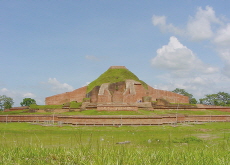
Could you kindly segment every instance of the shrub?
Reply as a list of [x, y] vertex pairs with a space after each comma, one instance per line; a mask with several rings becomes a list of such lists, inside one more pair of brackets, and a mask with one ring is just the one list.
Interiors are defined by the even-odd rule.
[[70, 108], [80, 108], [82, 104], [82, 102], [79, 102], [73, 101], [71, 102], [70, 103]]

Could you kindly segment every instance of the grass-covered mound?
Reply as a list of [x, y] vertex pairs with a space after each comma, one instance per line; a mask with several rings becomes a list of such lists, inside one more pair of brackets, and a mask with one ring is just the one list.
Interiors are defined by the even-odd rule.
[[146, 89], [148, 88], [147, 84], [138, 78], [137, 76], [127, 69], [121, 68], [111, 69], [111, 68], [109, 69], [101, 75], [95, 80], [93, 81], [88, 85], [87, 92], [88, 94], [95, 86], [99, 86], [103, 84], [104, 83], [113, 83], [125, 81], [125, 80], [130, 79], [140, 82]]

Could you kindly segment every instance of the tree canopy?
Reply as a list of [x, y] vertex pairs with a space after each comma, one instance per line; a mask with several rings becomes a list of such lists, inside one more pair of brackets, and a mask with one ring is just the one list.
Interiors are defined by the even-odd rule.
[[206, 98], [201, 98], [200, 101], [201, 104], [210, 105], [225, 106], [230, 106], [230, 94], [228, 93], [223, 92], [219, 92], [216, 94], [209, 94], [204, 97]]
[[193, 95], [185, 91], [184, 89], [176, 88], [176, 89], [172, 91], [172, 92], [183, 95], [189, 97], [189, 103], [192, 104], [197, 104], [197, 101], [194, 97], [193, 99]]
[[10, 97], [5, 96], [7, 95], [0, 95], [0, 110], [3, 111], [3, 110], [11, 108], [14, 103], [12, 98]]
[[20, 102], [21, 106], [30, 106], [32, 104], [36, 104], [36, 101], [34, 99], [30, 98], [24, 98], [22, 102], [21, 103]]

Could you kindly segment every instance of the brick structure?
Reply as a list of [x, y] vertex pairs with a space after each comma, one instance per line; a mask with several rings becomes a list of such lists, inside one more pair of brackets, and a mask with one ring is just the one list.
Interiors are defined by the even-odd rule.
[[[162, 99], [166, 100], [171, 103], [189, 103], [189, 97], [185, 96], [168, 91], [161, 90], [155, 89], [152, 86], [144, 87], [142, 83], [138, 81], [130, 79], [125, 80], [120, 82], [108, 83], [101, 84], [100, 86], [96, 86], [87, 94], [87, 86], [77, 89], [71, 92], [68, 92], [52, 96], [45, 98], [46, 105], [58, 105], [73, 101], [82, 102], [84, 98], [89, 98], [91, 103], [98, 104], [98, 110], [106, 110], [106, 107], [108, 107], [108, 110], [122, 110], [122, 106], [124, 110], [130, 110], [132, 106], [134, 110], [136, 110], [138, 106], [138, 102], [142, 105], [141, 103], [146, 102], [156, 101], [158, 99]], [[112, 66], [108, 69], [126, 69], [126, 67], [122, 66]], [[136, 106], [135, 109], [133, 106]]]
[[82, 102], [84, 97], [86, 97], [86, 92], [87, 88], [86, 86], [75, 90], [71, 92], [68, 92], [52, 96], [46, 98], [45, 101], [46, 105], [59, 105], [69, 102], [73, 101]]
[[52, 123], [57, 122], [69, 124], [80, 125], [115, 125], [113, 126], [120, 125], [155, 125], [172, 124], [176, 123], [193, 122], [230, 122], [230, 115], [191, 115], [187, 116], [183, 115], [166, 115], [156, 116], [134, 115], [105, 115], [79, 116], [78, 115], [74, 116], [49, 115], [0, 115], [0, 122], [47, 122]]

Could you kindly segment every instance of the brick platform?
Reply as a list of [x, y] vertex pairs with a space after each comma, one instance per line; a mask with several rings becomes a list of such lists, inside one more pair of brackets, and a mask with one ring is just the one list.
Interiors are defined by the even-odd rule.
[[155, 116], [133, 115], [118, 115], [88, 116], [67, 116], [47, 115], [0, 115], [0, 122], [42, 122], [49, 121], [66, 123], [76, 125], [156, 125], [171, 124], [189, 122], [230, 122], [230, 115], [199, 115], [201, 116], [193, 115], [188, 116], [180, 115], [169, 115]]
[[117, 104], [113, 105], [114, 104], [108, 105], [110, 104], [102, 104], [100, 105], [101, 104], [97, 105], [97, 110], [100, 111], [125, 111], [123, 110], [128, 111], [137, 111], [138, 109], [138, 107], [134, 105], [125, 105], [119, 104], [121, 105]]

